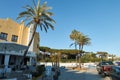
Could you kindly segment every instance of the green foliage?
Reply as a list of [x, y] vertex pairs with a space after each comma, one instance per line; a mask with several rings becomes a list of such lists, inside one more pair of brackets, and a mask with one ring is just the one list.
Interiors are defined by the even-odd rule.
[[52, 49], [48, 47], [40, 46], [40, 49], [39, 47], [40, 51], [46, 52], [55, 53], [60, 52], [62, 54], [77, 54], [81, 51], [77, 50], [72, 49], [74, 50], [70, 49]]
[[38, 65], [36, 68], [36, 72], [32, 72], [32, 76], [35, 77], [37, 77], [41, 75], [45, 72], [45, 66], [43, 65]]
[[61, 59], [61, 62], [75, 62], [77, 60], [75, 59]]
[[42, 72], [42, 74], [45, 70], [45, 65], [38, 65], [36, 69], [38, 72]]
[[42, 46], [38, 48], [41, 50], [39, 51], [47, 52], [51, 52], [51, 48]]
[[61, 59], [61, 62], [68, 62], [68, 60], [66, 59]]
[[[59, 51], [60, 55], [59, 57], [61, 58], [60, 61], [61, 62], [76, 62], [76, 55], [81, 52], [79, 50], [71, 49], [52, 49], [48, 47], [40, 47], [41, 50], [43, 50], [54, 53], [56, 52], [57, 54]], [[87, 52], [83, 51], [83, 52], [80, 53], [84, 53], [81, 57], [81, 59], [80, 57], [81, 62], [98, 62], [102, 60], [102, 58], [100, 58], [101, 55], [104, 56], [103, 60], [108, 53], [106, 52], [102, 52], [100, 51], [96, 53], [91, 52]], [[48, 62], [52, 62], [51, 58], [46, 58], [47, 63]]]
[[70, 39], [74, 41], [74, 43], [73, 43], [69, 46], [75, 45], [75, 49], [77, 49], [77, 44], [79, 46], [79, 50], [83, 51], [81, 50], [83, 50], [83, 46], [86, 45], [90, 44], [90, 38], [86, 35], [85, 35], [82, 33], [74, 29], [71, 33], [70, 35]]
[[106, 58], [108, 54], [109, 53], [105, 52], [100, 51], [100, 52], [95, 53], [99, 56], [100, 59], [101, 57], [101, 62], [103, 60], [107, 60], [107, 58]]

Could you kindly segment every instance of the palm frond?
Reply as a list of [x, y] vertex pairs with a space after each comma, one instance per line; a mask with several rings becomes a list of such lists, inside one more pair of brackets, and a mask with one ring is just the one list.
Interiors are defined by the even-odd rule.
[[51, 8], [46, 6], [47, 4], [47, 2], [44, 2], [41, 6], [40, 4], [40, 0], [38, 0], [37, 4], [36, 5], [35, 0], [33, 0], [33, 7], [32, 7], [28, 5], [22, 8], [25, 8], [27, 10], [20, 13], [19, 12], [19, 17], [18, 15], [17, 19], [22, 18], [23, 18], [24, 21], [28, 22], [27, 26], [31, 24], [32, 24], [36, 23], [39, 27], [40, 25], [41, 31], [43, 27], [46, 32], [47, 32], [47, 29], [52, 28], [50, 29], [54, 30], [54, 26], [52, 24], [56, 23], [55, 22], [51, 17], [53, 14], [52, 12], [48, 12], [46, 11], [50, 9]]
[[47, 5], [47, 1], [46, 3], [45, 1], [41, 7], [44, 11], [51, 10], [53, 8], [51, 7], [45, 6]]
[[41, 25], [39, 24], [38, 24], [41, 31], [43, 30]]
[[33, 20], [29, 22], [25, 25], [28, 27], [35, 22]]
[[18, 21], [19, 18], [23, 18], [27, 16], [28, 18], [28, 16], [32, 16], [31, 13], [30, 13], [26, 11], [22, 12], [21, 12], [17, 18]]
[[51, 16], [54, 14], [51, 12], [46, 12], [46, 15]]
[[36, 8], [36, 4], [34, 0], [33, 1], [33, 7]]
[[33, 8], [31, 6], [27, 5], [28, 6], [22, 7], [26, 9], [26, 11], [28, 11], [30, 13], [32, 13], [30, 14], [34, 16], [35, 13]]
[[74, 45], [76, 43], [72, 43], [68, 46], [70, 47]]
[[43, 14], [43, 19], [53, 23], [54, 25], [56, 22], [46, 14]]
[[45, 25], [43, 24], [41, 24], [45, 31], [47, 32], [47, 29]]
[[41, 8], [40, 7], [40, 0], [38, 0], [37, 9]]
[[48, 22], [44, 21], [44, 23], [48, 26], [53, 30], [54, 30], [54, 26]]
[[46, 22], [45, 20], [44, 22], [45, 26], [49, 29], [49, 26]]

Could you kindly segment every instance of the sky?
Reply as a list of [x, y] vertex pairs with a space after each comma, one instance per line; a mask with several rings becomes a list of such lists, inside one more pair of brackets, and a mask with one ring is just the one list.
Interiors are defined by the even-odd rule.
[[[54, 31], [50, 29], [49, 29], [47, 33], [44, 31], [40, 31], [40, 29], [38, 29], [36, 30], [40, 32], [40, 46], [45, 46], [56, 49], [74, 49], [74, 46], [70, 47], [68, 46], [73, 42], [70, 38], [69, 36], [72, 31], [72, 30], [76, 29], [76, 30], [81, 32], [85, 35], [89, 35], [88, 36], [91, 40], [90, 39], [91, 44], [87, 46], [84, 46], [84, 51], [91, 52], [99, 52], [97, 51], [107, 52], [110, 54], [114, 54], [120, 56], [120, 0], [41, 0], [41, 4], [46, 1], [49, 3], [46, 5], [52, 7], [52, 10], [49, 10], [55, 14], [51, 17], [56, 21], [56, 24], [54, 24], [55, 29]], [[16, 21], [16, 17], [17, 17], [19, 13], [25, 10], [23, 7], [23, 6], [28, 5], [32, 5], [32, 0], [1, 0], [0, 3], [0, 18], [10, 18]], [[36, 1], [38, 0], [34, 0]]]

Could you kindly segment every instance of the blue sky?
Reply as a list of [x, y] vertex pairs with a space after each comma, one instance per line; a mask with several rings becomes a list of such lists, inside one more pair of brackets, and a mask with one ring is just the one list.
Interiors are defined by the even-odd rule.
[[[75, 29], [81, 32], [91, 38], [91, 45], [83, 47], [85, 51], [94, 52], [101, 51], [105, 51], [111, 54], [116, 54], [120, 56], [120, 14], [120, 0], [41, 0], [41, 2], [47, 1], [48, 2], [48, 6], [52, 6], [50, 7], [54, 8], [50, 11], [54, 13], [53, 19], [56, 21], [55, 28], [55, 29], [53, 32], [51, 29], [47, 32], [38, 30], [40, 33], [40, 37], [41, 37], [40, 41], [40, 45], [42, 46], [46, 46], [51, 48], [62, 49], [74, 49], [74, 45], [73, 47], [69, 47], [69, 46], [72, 42], [72, 40], [70, 40], [69, 36], [72, 30]], [[8, 0], [3, 0], [1, 1], [0, 2], [0, 18], [6, 18], [8, 17], [14, 20], [15, 20], [19, 13], [19, 12], [24, 11], [24, 7], [23, 9], [22, 7], [28, 4], [31, 5], [32, 0], [16, 0], [12, 1]]]

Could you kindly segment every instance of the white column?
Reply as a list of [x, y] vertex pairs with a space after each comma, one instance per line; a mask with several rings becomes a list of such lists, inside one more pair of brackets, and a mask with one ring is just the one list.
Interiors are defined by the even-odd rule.
[[[34, 24], [30, 25], [29, 32], [28, 43], [29, 45], [29, 42], [31, 39], [32, 38], [34, 25], [32, 25]], [[29, 48], [29, 51], [33, 51], [33, 46], [34, 48], [33, 44], [34, 46], [34, 38]]]
[[6, 53], [4, 62], [5, 68], [8, 68], [9, 61], [10, 55], [7, 55]]

